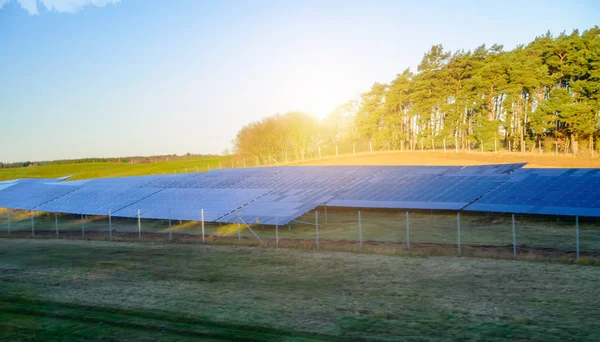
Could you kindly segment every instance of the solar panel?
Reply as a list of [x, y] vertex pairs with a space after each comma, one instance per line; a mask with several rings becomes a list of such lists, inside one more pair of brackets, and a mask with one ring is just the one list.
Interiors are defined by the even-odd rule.
[[159, 175], [161, 176], [138, 176], [126, 177], [104, 178], [100, 178], [81, 181], [66, 181], [61, 183], [67, 185], [73, 182], [81, 182], [79, 183], [86, 186], [105, 187], [140, 187], [152, 182], [156, 181], [165, 176]]
[[522, 169], [515, 172], [508, 181], [466, 208], [466, 210], [477, 211], [556, 215], [600, 217], [600, 169]]
[[107, 215], [109, 210], [114, 212], [133, 204], [163, 189], [127, 187], [100, 187], [86, 186], [78, 189], [58, 198], [34, 208], [39, 211], [75, 214], [102, 215]]
[[78, 187], [68, 187], [50, 183], [30, 182], [18, 182], [18, 183], [0, 190], [0, 207], [23, 210], [29, 210], [34, 209], [43, 204], [67, 194], [78, 189]]
[[363, 178], [346, 187], [345, 191], [335, 196], [327, 205], [341, 207], [383, 208], [457, 210], [462, 208], [496, 187], [507, 180], [507, 173], [521, 166], [517, 165], [508, 167], [488, 166], [479, 166], [470, 168], [452, 167], [385, 167], [378, 173], [369, 178]]
[[467, 166], [346, 166], [270, 167], [214, 170], [206, 173], [196, 173], [138, 177], [122, 177], [72, 181], [65, 181], [66, 177], [58, 179], [31, 179], [0, 183], [0, 206], [55, 212], [104, 215], [110, 209], [114, 216], [136, 217], [138, 208], [143, 218], [199, 220], [200, 210], [204, 208], [206, 221], [235, 222], [242, 220], [267, 224], [284, 224], [321, 205], [352, 207], [427, 209], [460, 209], [507, 180], [522, 164]]
[[169, 219], [192, 220], [199, 221], [201, 218], [200, 213], [203, 208], [205, 221], [215, 221], [219, 218], [226, 215], [272, 190], [266, 189], [180, 189], [169, 188], [155, 193], [125, 208], [115, 212], [113, 216], [124, 217], [137, 217], [137, 211], [140, 210], [140, 217], [154, 219]]
[[268, 225], [273, 225], [277, 224], [284, 225], [307, 212], [325, 203], [332, 198], [327, 189], [281, 189], [272, 191], [265, 195], [246, 205], [232, 213], [221, 218], [217, 221], [227, 223], [241, 222], [250, 223], [258, 223]]

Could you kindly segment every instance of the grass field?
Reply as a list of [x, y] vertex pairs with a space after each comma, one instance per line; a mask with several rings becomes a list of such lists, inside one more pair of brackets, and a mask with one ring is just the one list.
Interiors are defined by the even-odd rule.
[[354, 340], [388, 341], [395, 340], [461, 340], [596, 341], [600, 339], [600, 289], [597, 285], [600, 268], [564, 264], [447, 257], [423, 258], [239, 247], [151, 243], [115, 243], [92, 241], [0, 239], [0, 339], [6, 341], [37, 340], [161, 340], [165, 341], [204, 340], [302, 341], [315, 340], [341, 341]]
[[221, 162], [221, 167], [230, 167], [231, 159], [217, 156], [210, 157], [188, 158], [183, 158], [169, 161], [141, 164], [134, 164], [110, 162], [77, 163], [39, 166], [33, 166], [22, 168], [14, 168], [0, 169], [0, 181], [21, 178], [55, 178], [65, 176], [72, 176], [71, 180], [108, 177], [133, 176], [182, 173], [187, 172], [204, 172], [208, 170], [218, 168]]
[[[320, 159], [311, 159], [304, 162], [292, 162], [285, 165], [476, 165], [502, 163], [517, 163], [526, 162], [530, 164], [526, 167], [539, 167], [543, 168], [554, 167], [600, 167], [600, 158], [594, 159], [561, 155], [555, 156], [550, 154], [542, 156], [528, 154], [524, 155], [516, 153], [509, 154], [505, 152], [497, 154], [489, 152], [483, 154], [474, 152], [470, 153], [465, 153], [421, 151], [407, 152], [392, 151], [392, 152], [361, 153], [356, 155], [348, 154], [337, 157], [324, 157]], [[21, 178], [51, 178], [71, 175], [73, 180], [102, 177], [135, 176], [141, 175], [168, 174], [198, 171], [202, 172], [220, 167], [227, 168], [231, 167], [231, 157], [215, 157], [189, 158], [145, 164], [134, 164], [101, 162], [95, 163], [78, 163], [43, 166], [32, 166], [25, 168], [0, 169], [0, 181]], [[239, 160], [235, 160], [233, 167], [242, 167], [243, 163]], [[249, 158], [247, 166], [253, 166], [253, 158]]]

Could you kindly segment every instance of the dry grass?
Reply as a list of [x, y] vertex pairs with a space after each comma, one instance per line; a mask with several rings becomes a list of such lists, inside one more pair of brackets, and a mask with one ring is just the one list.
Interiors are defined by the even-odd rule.
[[600, 167], [600, 158], [578, 157], [574, 157], [570, 155], [563, 155], [555, 156], [552, 154], [548, 154], [541, 156], [533, 154], [508, 153], [506, 152], [496, 154], [491, 152], [482, 153], [474, 151], [470, 153], [449, 151], [447, 153], [431, 151], [420, 151], [408, 152], [392, 151], [390, 152], [362, 153], [354, 155], [342, 155], [338, 157], [327, 157], [320, 159], [307, 160], [306, 162], [294, 163], [300, 165], [431, 165], [450, 166], [477, 165], [507, 163], [529, 163], [526, 167], [535, 168], [555, 168], [559, 167], [568, 168], [596, 168]]

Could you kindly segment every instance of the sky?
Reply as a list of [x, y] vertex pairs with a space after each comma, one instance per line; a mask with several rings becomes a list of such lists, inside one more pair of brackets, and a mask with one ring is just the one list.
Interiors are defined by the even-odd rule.
[[0, 0], [0, 162], [101, 157], [195, 153], [218, 154], [231, 146], [236, 133], [245, 124], [276, 113], [298, 110], [323, 118], [338, 105], [356, 98], [375, 82], [388, 82], [409, 66], [414, 71], [427, 49], [440, 43], [452, 51], [499, 43], [509, 50], [550, 30], [554, 34], [575, 29], [584, 30], [600, 24], [600, 2], [594, 1], [326, 1], [80, 0]]

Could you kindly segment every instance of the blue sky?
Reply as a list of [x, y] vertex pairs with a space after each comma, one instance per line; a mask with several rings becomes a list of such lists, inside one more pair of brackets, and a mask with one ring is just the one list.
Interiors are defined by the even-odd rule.
[[594, 1], [321, 1], [270, 1], [48, 0], [0, 0], [0, 162], [90, 157], [196, 153], [218, 153], [229, 147], [238, 129], [247, 123], [278, 112], [300, 109], [322, 117], [337, 105], [357, 97], [376, 81], [388, 82], [406, 67], [414, 69], [431, 45], [442, 43], [446, 49], [473, 49], [482, 44], [501, 43], [509, 50], [520, 43], [526, 43], [549, 30], [556, 34], [564, 30], [585, 29], [600, 24], [600, 5]]

